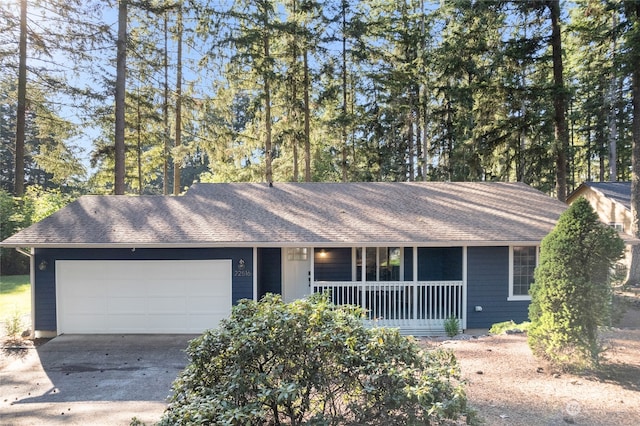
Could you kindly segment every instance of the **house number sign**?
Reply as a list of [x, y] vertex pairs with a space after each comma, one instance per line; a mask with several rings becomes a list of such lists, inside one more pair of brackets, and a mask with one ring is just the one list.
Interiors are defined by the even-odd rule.
[[239, 259], [239, 260], [233, 272], [233, 276], [236, 277], [249, 277], [253, 276], [251, 271], [246, 269], [246, 263], [243, 259]]

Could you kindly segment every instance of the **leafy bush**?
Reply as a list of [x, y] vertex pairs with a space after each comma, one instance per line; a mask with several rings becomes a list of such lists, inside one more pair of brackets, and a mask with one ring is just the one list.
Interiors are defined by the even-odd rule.
[[531, 324], [528, 334], [529, 344], [535, 355], [545, 358], [559, 367], [566, 368], [598, 365], [601, 351], [598, 336], [598, 327], [609, 324], [611, 299], [610, 269], [623, 252], [624, 244], [613, 229], [602, 224], [588, 202], [581, 197], [562, 214], [555, 228], [542, 242], [539, 266], [535, 270], [531, 292], [532, 300], [529, 310]]
[[297, 425], [302, 423], [320, 425], [396, 425], [425, 424], [445, 418], [456, 418], [465, 412], [466, 400], [453, 353], [443, 351], [423, 352], [413, 340], [399, 335], [396, 330], [377, 328], [369, 329], [362, 324], [362, 309], [351, 306], [335, 306], [324, 296], [317, 295], [287, 304], [283, 303], [279, 296], [267, 295], [259, 302], [243, 301], [234, 307], [231, 318], [222, 322], [219, 329], [208, 331], [191, 342], [187, 351], [191, 361], [174, 383], [172, 400], [160, 424], [167, 425], [214, 424], [237, 425]]
[[[63, 207], [75, 199], [78, 194], [65, 194], [56, 189], [45, 189], [39, 186], [28, 186], [24, 197], [19, 198], [14, 197], [5, 190], [0, 188], [0, 241], [27, 227], [32, 224], [39, 221]], [[0, 269], [5, 275], [25, 274], [29, 272], [29, 259], [12, 249], [1, 248], [0, 253]]]

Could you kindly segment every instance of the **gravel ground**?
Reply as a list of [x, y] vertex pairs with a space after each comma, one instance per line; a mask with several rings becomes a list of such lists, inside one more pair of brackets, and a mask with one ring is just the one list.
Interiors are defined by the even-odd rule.
[[562, 373], [555, 371], [532, 355], [524, 334], [476, 336], [443, 341], [425, 340], [425, 345], [451, 349], [455, 354], [461, 367], [463, 377], [467, 382], [466, 391], [470, 404], [486, 425], [563, 425], [567, 424], [588, 425], [640, 425], [640, 306], [635, 302], [629, 306], [619, 328], [613, 328], [601, 334], [607, 346], [603, 371], [587, 373], [580, 375]]

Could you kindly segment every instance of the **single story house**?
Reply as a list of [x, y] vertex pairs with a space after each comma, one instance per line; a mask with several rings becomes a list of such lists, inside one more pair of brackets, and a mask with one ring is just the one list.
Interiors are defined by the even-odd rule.
[[599, 217], [602, 222], [616, 229], [625, 242], [626, 246], [624, 258], [617, 265], [617, 274], [624, 277], [625, 282], [640, 283], [640, 276], [631, 276], [633, 270], [632, 265], [632, 247], [640, 242], [633, 236], [632, 227], [631, 200], [631, 182], [624, 182], [584, 182], [568, 196], [567, 201], [569, 205], [582, 196], [586, 198]]
[[38, 336], [72, 333], [200, 333], [230, 314], [232, 305], [242, 298], [257, 299], [269, 292], [281, 294], [286, 302], [318, 292], [327, 292], [335, 303], [359, 304], [366, 309], [369, 323], [398, 328], [405, 334], [428, 335], [443, 333], [446, 318], [457, 317], [463, 329], [490, 327], [494, 322], [526, 320], [530, 298], [528, 294], [542, 238], [552, 230], [566, 205], [522, 183], [405, 183], [254, 183], [194, 184], [183, 196], [84, 196], [57, 212], [0, 243], [4, 247], [15, 247], [31, 257], [33, 293], [33, 324]]

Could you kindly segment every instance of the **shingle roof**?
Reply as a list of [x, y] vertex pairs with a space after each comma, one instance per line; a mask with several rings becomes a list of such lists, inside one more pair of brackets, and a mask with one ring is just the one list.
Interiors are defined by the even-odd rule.
[[[582, 185], [586, 186], [619, 203], [629, 210], [631, 209], [631, 182], [584, 182]], [[579, 188], [574, 192], [577, 193], [581, 189]]]
[[275, 183], [272, 188], [265, 184], [246, 183], [196, 184], [182, 197], [144, 196], [85, 196], [50, 216], [4, 241], [3, 246], [44, 247], [107, 247], [114, 246], [147, 247], [187, 247], [261, 245], [368, 245], [396, 243], [447, 244], [455, 243], [484, 244], [519, 242], [539, 242], [553, 227], [566, 205], [524, 184], [512, 183]]

